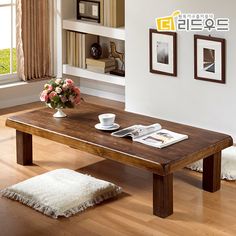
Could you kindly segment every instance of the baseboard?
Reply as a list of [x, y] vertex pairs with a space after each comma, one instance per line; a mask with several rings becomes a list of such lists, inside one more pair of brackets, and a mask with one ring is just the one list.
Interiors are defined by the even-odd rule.
[[39, 101], [39, 97], [40, 93], [42, 90], [45, 83], [45, 81], [39, 81], [35, 82], [30, 82], [32, 83], [22, 82], [1, 86], [0, 91], [0, 109], [2, 108], [6, 108], [29, 103]]
[[95, 89], [87, 87], [80, 86], [82, 87], [80, 87], [81, 93], [83, 93], [89, 95], [95, 96], [103, 98], [112, 100], [121, 102], [125, 102], [125, 96], [123, 95], [109, 92]]
[[1, 102], [0, 107], [0, 109], [5, 108], [13, 107], [16, 106], [30, 103], [39, 101], [39, 96], [37, 95], [38, 96], [33, 95], [33, 96], [22, 97], [12, 98], [14, 99], [9, 99], [6, 101]]

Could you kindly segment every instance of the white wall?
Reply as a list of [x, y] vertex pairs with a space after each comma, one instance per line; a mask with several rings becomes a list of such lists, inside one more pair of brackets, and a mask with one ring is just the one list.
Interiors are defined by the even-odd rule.
[[[164, 0], [132, 1], [126, 0], [126, 86], [126, 110], [149, 115], [195, 126], [210, 129], [227, 133], [231, 135], [236, 139], [236, 38], [236, 13], [235, 15], [236, 4], [236, 0], [228, 0], [224, 2], [221, 0], [194, 0], [190, 1], [184, 0]], [[188, 12], [197, 13], [202, 12], [213, 13], [218, 17], [229, 17], [231, 28], [229, 32], [218, 32], [210, 33], [214, 36], [226, 38], [227, 42], [227, 56], [226, 85], [202, 81], [194, 80], [194, 76], [193, 33], [182, 32], [178, 32], [178, 78], [149, 73], [149, 28], [155, 28], [155, 18], [169, 15], [175, 10], [181, 10], [183, 13]]]
[[80, 78], [80, 87], [81, 93], [91, 95], [108, 99], [116, 101], [125, 102], [125, 93], [124, 88], [123, 86], [115, 85], [111, 85], [108, 83], [99, 82], [95, 81], [91, 81], [83, 78]]
[[40, 81], [36, 82], [29, 82], [31, 83], [24, 82], [20, 82], [11, 84], [3, 85], [0, 86], [0, 109], [3, 108], [15, 106], [23, 104], [31, 103], [32, 102], [39, 101], [40, 92], [41, 92], [46, 81]]

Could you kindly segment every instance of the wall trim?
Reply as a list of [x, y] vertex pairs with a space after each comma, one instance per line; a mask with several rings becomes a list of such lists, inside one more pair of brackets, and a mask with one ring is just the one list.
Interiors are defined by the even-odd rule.
[[39, 95], [42, 90], [45, 83], [45, 79], [41, 81], [29, 82], [20, 82], [8, 84], [0, 86], [0, 109], [2, 108], [6, 108], [38, 101], [39, 101]]
[[39, 101], [39, 96], [37, 95], [38, 96], [34, 95], [31, 95], [33, 96], [18, 97], [11, 99], [9, 99], [0, 104], [0, 109], [5, 108], [7, 108], [16, 106], [30, 103]]
[[113, 93], [105, 91], [95, 89], [87, 87], [81, 86], [80, 89], [81, 93], [84, 94], [95, 96], [103, 98], [112, 100], [121, 102], [125, 102], [125, 97], [126, 96], [115, 93]]

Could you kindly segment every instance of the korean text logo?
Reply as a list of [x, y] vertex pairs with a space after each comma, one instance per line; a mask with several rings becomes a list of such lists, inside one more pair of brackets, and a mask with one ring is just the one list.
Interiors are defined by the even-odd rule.
[[216, 18], [214, 14], [212, 13], [181, 13], [181, 11], [177, 10], [172, 13], [172, 15], [164, 17], [157, 18], [156, 21], [157, 30], [160, 31], [202, 31], [206, 30], [210, 32], [210, 31], [214, 30], [219, 31], [229, 31], [230, 27], [229, 28], [230, 22], [229, 18]]

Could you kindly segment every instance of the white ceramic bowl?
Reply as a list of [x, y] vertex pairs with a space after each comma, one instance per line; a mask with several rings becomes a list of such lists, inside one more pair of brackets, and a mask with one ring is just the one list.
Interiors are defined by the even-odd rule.
[[100, 123], [102, 126], [113, 126], [114, 124], [116, 115], [111, 113], [106, 113], [108, 114], [102, 114], [98, 116]]

